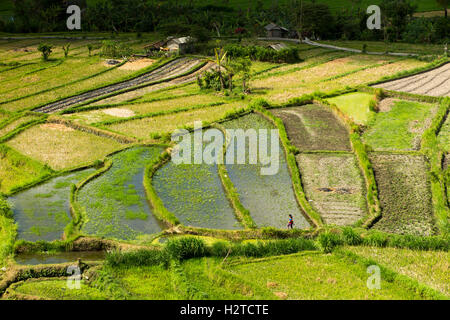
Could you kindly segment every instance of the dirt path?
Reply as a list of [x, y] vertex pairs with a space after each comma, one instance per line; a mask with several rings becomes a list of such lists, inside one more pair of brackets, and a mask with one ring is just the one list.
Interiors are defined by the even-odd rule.
[[191, 68], [200, 63], [200, 60], [191, 58], [181, 58], [170, 62], [159, 68], [130, 80], [93, 90], [79, 95], [67, 98], [47, 105], [34, 110], [35, 112], [48, 113], [53, 113], [67, 109], [77, 104], [121, 90], [144, 84], [166, 79], [180, 75], [186, 72]]

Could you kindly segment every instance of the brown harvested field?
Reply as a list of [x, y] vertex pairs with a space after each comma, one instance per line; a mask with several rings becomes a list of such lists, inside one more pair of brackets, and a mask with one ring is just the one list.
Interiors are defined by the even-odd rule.
[[101, 159], [110, 153], [123, 147], [123, 145], [113, 140], [101, 137], [69, 128], [63, 125], [53, 124], [44, 124], [35, 126], [21, 133], [6, 143], [9, 146], [29, 157], [37, 160], [48, 165], [55, 170], [61, 170], [82, 165], [89, 164], [96, 160]]
[[106, 126], [105, 128], [125, 135], [142, 139], [149, 139], [152, 132], [153, 133], [170, 133], [185, 125], [192, 126], [195, 121], [203, 121], [212, 122], [221, 118], [229, 111], [241, 108], [245, 106], [243, 102], [235, 102], [228, 104], [204, 108], [191, 111], [177, 113], [161, 116], [145, 118], [116, 123]]
[[372, 163], [379, 192], [379, 196], [382, 209], [382, 216], [380, 220], [376, 222], [373, 228], [392, 233], [417, 235], [420, 236], [427, 236], [435, 234], [437, 230], [434, 219], [432, 208], [431, 190], [429, 178], [427, 174], [428, 166], [423, 156], [405, 155], [379, 154], [371, 153], [370, 158]]
[[286, 128], [288, 136], [292, 143], [302, 151], [317, 151], [321, 150], [334, 151], [352, 151], [350, 143], [348, 131], [344, 126], [334, 115], [330, 110], [318, 105], [304, 105], [306, 106], [292, 107], [272, 110], [273, 114], [282, 120]]
[[367, 207], [365, 197], [365, 186], [354, 155], [350, 154], [301, 154], [296, 157], [301, 174], [303, 186], [307, 197], [311, 204], [320, 214], [326, 224], [345, 225], [352, 225], [365, 216], [367, 212]]
[[383, 88], [388, 90], [406, 92], [416, 94], [440, 97], [441, 96], [446, 96], [450, 97], [450, 62], [438, 68], [430, 71], [405, 78], [392, 81], [376, 85], [373, 87], [379, 88]]

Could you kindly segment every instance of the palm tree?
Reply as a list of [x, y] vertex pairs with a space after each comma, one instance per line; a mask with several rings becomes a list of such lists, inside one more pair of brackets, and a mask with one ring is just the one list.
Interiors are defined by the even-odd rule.
[[222, 91], [224, 88], [224, 82], [222, 72], [222, 66], [223, 68], [226, 61], [227, 53], [223, 48], [216, 48], [214, 49], [215, 55], [215, 61], [214, 61], [218, 66], [218, 72], [220, 80]]

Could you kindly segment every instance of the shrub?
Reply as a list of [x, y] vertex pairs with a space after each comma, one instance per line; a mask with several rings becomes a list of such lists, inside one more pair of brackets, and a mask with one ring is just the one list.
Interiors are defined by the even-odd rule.
[[94, 48], [92, 44], [88, 44], [87, 47], [89, 53], [89, 57], [90, 57]]
[[380, 232], [374, 231], [373, 231], [363, 238], [363, 241], [364, 245], [379, 247], [385, 247], [388, 243], [388, 238], [386, 234]]
[[175, 259], [179, 260], [183, 260], [191, 258], [201, 257], [205, 256], [207, 251], [206, 246], [203, 240], [197, 238], [191, 237], [180, 237], [182, 238], [177, 238], [169, 240], [167, 244], [165, 249], [170, 256]]
[[376, 99], [372, 99], [371, 101], [370, 99], [369, 106], [369, 110], [373, 112], [378, 112], [379, 110], [378, 105], [378, 101]]
[[8, 218], [13, 218], [13, 214], [11, 209], [8, 203], [4, 198], [0, 196], [0, 215], [4, 216]]
[[67, 44], [62, 46], [62, 50], [63, 48], [65, 58], [67, 58], [69, 53], [71, 44], [69, 43]]
[[360, 245], [362, 242], [363, 241], [360, 235], [356, 232], [350, 227], [345, 227], [344, 229], [343, 227], [342, 238], [345, 244], [352, 245]]
[[132, 53], [132, 49], [126, 44], [115, 41], [109, 40], [105, 40], [102, 44], [101, 51], [101, 55], [106, 57], [113, 58], [121, 58], [130, 56]]
[[52, 52], [53, 46], [49, 44], [41, 43], [38, 47], [38, 52], [39, 50], [42, 54], [43, 60], [46, 61], [47, 61], [49, 57]]
[[343, 243], [340, 237], [337, 233], [329, 232], [331, 231], [327, 231], [322, 233], [317, 237], [317, 240], [319, 244], [319, 245], [323, 252], [328, 253], [332, 252], [335, 247], [340, 245], [343, 244]]
[[234, 244], [231, 249], [231, 255], [235, 256], [256, 257], [260, 257], [280, 255], [297, 253], [298, 252], [308, 250], [315, 250], [317, 249], [313, 241], [308, 239], [300, 238], [292, 238], [290, 239], [269, 241], [265, 242], [250, 243], [241, 244], [243, 243]]
[[219, 257], [223, 257], [227, 256], [230, 251], [231, 247], [227, 242], [223, 241], [216, 241], [218, 242], [214, 242], [212, 246], [208, 249], [208, 252], [210, 256]]
[[245, 46], [230, 44], [223, 49], [227, 52], [228, 56], [234, 58], [241, 57], [243, 58], [248, 57], [252, 60], [264, 61], [278, 63], [291, 63], [300, 61], [298, 48], [294, 47], [283, 49], [279, 51], [259, 46]]

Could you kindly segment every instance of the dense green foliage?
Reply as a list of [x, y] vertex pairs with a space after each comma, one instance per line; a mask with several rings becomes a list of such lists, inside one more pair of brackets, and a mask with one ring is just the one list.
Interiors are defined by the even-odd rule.
[[298, 48], [294, 47], [290, 47], [277, 51], [272, 49], [259, 46], [245, 46], [230, 44], [226, 46], [225, 45], [224, 49], [230, 57], [236, 58], [239, 57], [249, 57], [253, 60], [270, 62], [277, 63], [292, 63], [300, 61], [299, 52]]

